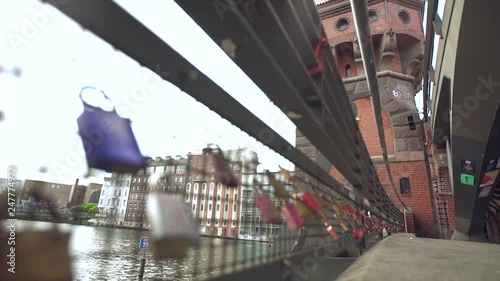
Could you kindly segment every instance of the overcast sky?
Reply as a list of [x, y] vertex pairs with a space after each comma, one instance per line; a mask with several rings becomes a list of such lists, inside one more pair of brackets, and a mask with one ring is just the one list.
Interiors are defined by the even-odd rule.
[[[67, 183], [72, 183], [86, 172], [86, 164], [76, 122], [83, 109], [77, 94], [83, 86], [93, 86], [102, 90], [112, 99], [117, 110], [125, 117], [132, 118], [134, 131], [142, 153], [148, 156], [184, 155], [202, 148], [208, 143], [217, 143], [224, 149], [247, 147], [257, 152], [264, 168], [275, 170], [279, 165], [292, 169], [293, 165], [281, 156], [259, 144], [200, 103], [152, 73], [89, 32], [83, 30], [75, 23], [50, 6], [35, 0], [0, 0], [0, 64], [6, 68], [19, 67], [24, 71], [22, 77], [16, 78], [11, 75], [0, 75], [0, 110], [4, 111], [6, 120], [0, 124], [0, 170], [7, 172], [7, 165], [14, 164], [18, 166], [20, 179], [35, 179]], [[117, 2], [142, 22], [256, 115], [267, 123], [293, 145], [295, 145], [295, 126], [281, 111], [274, 106], [262, 92], [172, 0], [121, 0]], [[103, 181], [102, 174], [94, 178], [85, 179], [83, 183]], [[47, 173], [39, 173], [39, 167], [48, 167]], [[416, 101], [421, 111], [421, 95]], [[440, 12], [443, 7], [444, 1], [440, 1]]]

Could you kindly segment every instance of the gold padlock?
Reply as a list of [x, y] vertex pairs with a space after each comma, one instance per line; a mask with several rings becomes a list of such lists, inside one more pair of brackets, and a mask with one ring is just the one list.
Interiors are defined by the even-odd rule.
[[287, 182], [292, 182], [294, 181], [294, 177], [289, 171], [285, 169], [280, 166], [279, 169], [280, 167], [280, 172], [284, 177]]
[[348, 232], [350, 228], [349, 229], [348, 223], [344, 221], [340, 221], [340, 224], [344, 232]]
[[312, 215], [312, 213], [305, 203], [301, 201], [297, 200], [294, 205], [295, 205], [295, 207], [300, 216], [304, 218]]
[[338, 217], [343, 217], [345, 215], [343, 211], [340, 207], [340, 206], [334, 203], [332, 206], [334, 210]]
[[268, 178], [270, 185], [274, 188], [274, 192], [276, 197], [282, 199], [286, 201], [290, 198], [290, 195], [284, 186], [277, 180], [276, 179], [273, 174], [266, 170], [265, 173]]

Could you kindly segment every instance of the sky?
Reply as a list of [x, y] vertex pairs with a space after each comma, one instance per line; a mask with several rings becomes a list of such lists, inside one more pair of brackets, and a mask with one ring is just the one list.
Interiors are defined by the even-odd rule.
[[[79, 177], [81, 183], [102, 182], [105, 174], [99, 173], [87, 179], [82, 178], [88, 169], [78, 131], [76, 120], [84, 109], [78, 95], [83, 86], [92, 86], [104, 91], [122, 117], [130, 118], [142, 154], [149, 157], [183, 155], [200, 150], [208, 143], [218, 143], [223, 150], [246, 147], [258, 153], [262, 168], [276, 170], [279, 165], [292, 170], [294, 165], [278, 154], [259, 143], [191, 97], [118, 51], [53, 8], [36, 0], [0, 0], [0, 65], [7, 69], [18, 67], [22, 69], [22, 77], [6, 74], [0, 75], [0, 108], [5, 114], [5, 121], [0, 123], [0, 169], [6, 172], [9, 165], [18, 165], [18, 179], [31, 179], [51, 181], [61, 183], [72, 183]], [[115, 1], [141, 21], [167, 43], [283, 137], [291, 144], [295, 145], [295, 126], [192, 20], [171, 0], [119, 0]], [[417, 98], [417, 106], [421, 112], [421, 93]], [[444, 1], [440, 1], [440, 14], [442, 12]], [[40, 167], [47, 167], [42, 173]]]

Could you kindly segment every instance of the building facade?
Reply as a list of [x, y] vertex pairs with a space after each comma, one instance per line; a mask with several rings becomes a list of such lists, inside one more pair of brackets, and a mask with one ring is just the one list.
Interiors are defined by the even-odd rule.
[[[283, 218], [278, 222], [271, 224], [265, 223], [262, 218], [260, 210], [255, 203], [255, 198], [259, 193], [255, 190], [254, 179], [261, 185], [263, 189], [271, 199], [277, 209], [281, 213], [281, 208], [283, 204], [283, 201], [275, 197], [274, 190], [270, 184], [269, 185], [268, 177], [262, 173], [244, 173], [243, 177], [242, 200], [242, 209], [240, 233], [239, 238], [255, 240], [255, 238], [260, 239], [265, 239], [276, 236], [279, 232], [283, 225]], [[290, 191], [292, 190], [292, 185], [286, 182], [283, 175], [279, 173], [271, 173], [278, 181], [282, 183], [285, 188]]]
[[180, 194], [184, 193], [187, 159], [178, 155], [175, 158], [169, 157], [164, 158], [158, 157], [154, 160], [150, 160], [146, 169], [141, 170], [131, 178], [130, 191], [128, 197], [128, 202], [125, 215], [125, 226], [137, 228], [151, 228], [147, 217], [146, 204], [149, 193], [151, 191], [169, 193], [180, 198]]
[[126, 174], [112, 173], [111, 177], [104, 178], [105, 182], [102, 188], [98, 204], [99, 212], [96, 216], [97, 221], [99, 224], [120, 226], [124, 225], [125, 215], [127, 207], [130, 190], [130, 187], [132, 176], [131, 174]]
[[203, 235], [212, 236], [231, 237], [238, 238], [240, 233], [241, 224], [242, 202], [241, 198], [243, 187], [243, 175], [247, 173], [256, 173], [258, 162], [257, 153], [243, 149], [223, 151], [229, 162], [230, 169], [237, 178], [239, 183], [237, 187], [228, 187], [216, 181], [214, 174], [215, 168], [209, 148], [204, 148], [201, 153], [190, 153], [187, 158], [188, 164], [185, 199], [191, 208], [194, 216], [198, 220], [200, 227], [200, 233]]
[[16, 193], [16, 203], [19, 203], [20, 201], [22, 189], [24, 184], [22, 180], [15, 180], [12, 186], [7, 178], [0, 178], [0, 193], [7, 192], [8, 188], [11, 188], [15, 189]]
[[102, 184], [94, 183], [89, 183], [87, 187], [83, 201], [85, 203], [90, 203], [99, 204], [101, 192], [102, 192]]
[[31, 190], [35, 189], [41, 192], [47, 196], [59, 209], [67, 209], [69, 205], [70, 201], [70, 197], [72, 189], [72, 185], [41, 181], [33, 180], [25, 180], [21, 194], [20, 198], [23, 205], [28, 205], [32, 210], [42, 209], [46, 208], [46, 202], [39, 202], [35, 200], [30, 195]]
[[[342, 76], [347, 93], [355, 107], [360, 129], [369, 152], [376, 167], [379, 178], [396, 205], [402, 207], [396, 197], [396, 191], [413, 213], [415, 231], [418, 235], [426, 237], [437, 237], [431, 201], [431, 194], [439, 197], [438, 190], [445, 198], [438, 201], [438, 220], [441, 233], [453, 228], [454, 210], [452, 197], [450, 196], [451, 186], [443, 169], [436, 168], [432, 156], [430, 164], [425, 159], [431, 153], [423, 141], [427, 132], [415, 104], [415, 95], [421, 88], [424, 51], [423, 14], [424, 0], [368, 0], [369, 19], [381, 100], [384, 129], [391, 171], [398, 189], [394, 192], [391, 186], [382, 159], [382, 153], [378, 136], [371, 101], [356, 33], [352, 12], [349, 0], [315, 0], [316, 4]], [[297, 147], [304, 151], [308, 151], [312, 158], [316, 157], [316, 151], [301, 133], [297, 131]], [[341, 182], [346, 182], [335, 168], [331, 168], [331, 175]], [[434, 192], [430, 193], [429, 177], [434, 185]], [[431, 174], [427, 173], [427, 164], [431, 166]]]

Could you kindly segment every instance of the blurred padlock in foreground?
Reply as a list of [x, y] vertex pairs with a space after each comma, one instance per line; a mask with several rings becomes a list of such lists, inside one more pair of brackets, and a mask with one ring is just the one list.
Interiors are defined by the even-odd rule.
[[80, 136], [85, 152], [89, 168], [93, 168], [103, 170], [107, 172], [130, 173], [134, 173], [147, 166], [147, 159], [141, 155], [140, 151], [131, 127], [131, 120], [120, 117], [112, 105], [108, 106], [113, 109], [108, 111], [96, 105], [88, 103], [83, 97], [84, 94], [93, 97], [103, 97], [106, 102], [111, 103], [109, 99], [103, 92], [91, 87], [84, 87], [80, 93], [80, 98], [84, 106], [84, 110], [77, 120]]
[[174, 198], [172, 194], [167, 194], [151, 193], [147, 202], [148, 214], [152, 229], [152, 251], [153, 257], [157, 260], [168, 258], [183, 258], [187, 255], [188, 245], [197, 245], [199, 241], [198, 227], [193, 217], [191, 210], [187, 204], [178, 199]]

